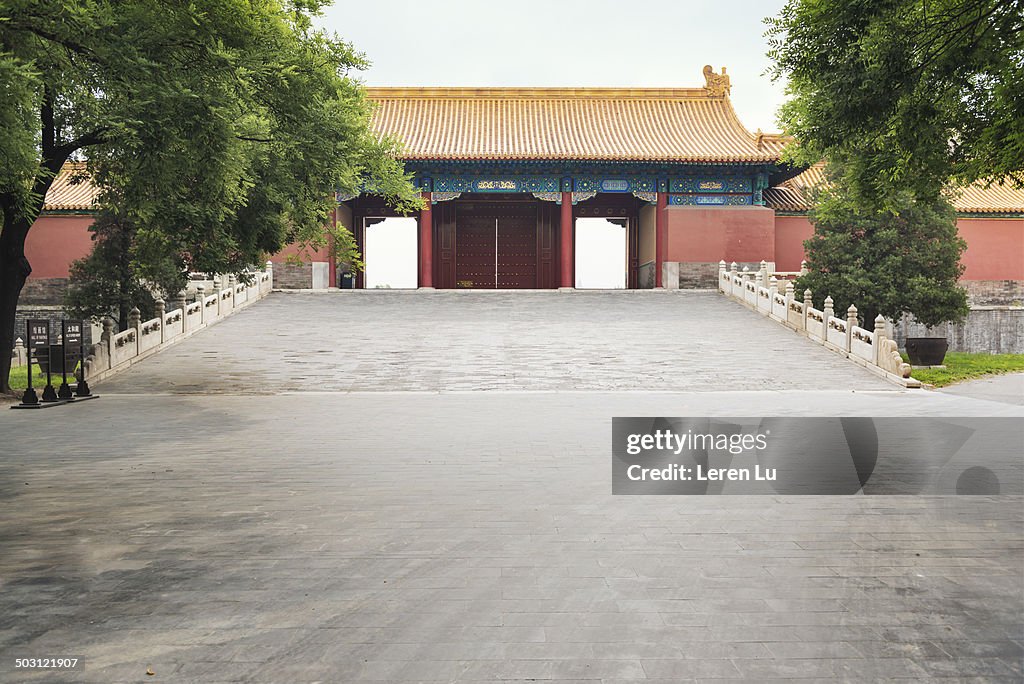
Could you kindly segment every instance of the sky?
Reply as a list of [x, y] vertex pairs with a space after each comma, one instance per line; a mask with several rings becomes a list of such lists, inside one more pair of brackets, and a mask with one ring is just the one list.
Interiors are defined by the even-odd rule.
[[338, 0], [318, 21], [367, 55], [373, 66], [359, 76], [369, 86], [510, 86], [703, 87], [702, 66], [727, 67], [732, 83], [732, 101], [740, 119], [749, 130], [778, 131], [775, 114], [784, 97], [783, 84], [770, 81], [763, 17], [776, 14], [783, 5], [783, 0], [698, 2], [681, 1], [640, 4], [619, 0], [518, 0], [514, 2], [373, 0], [369, 2]]
[[[778, 13], [784, 0], [697, 2], [681, 1], [640, 4], [623, 0], [518, 0], [514, 2], [373, 0], [369, 2], [338, 0], [319, 18], [319, 24], [350, 42], [373, 63], [369, 69], [356, 75], [368, 86], [654, 87], [665, 88], [703, 87], [703, 65], [711, 64], [717, 73], [725, 65], [731, 78], [731, 100], [741, 121], [750, 131], [777, 132], [776, 111], [784, 97], [784, 86], [769, 77], [764, 17]], [[366, 234], [366, 286], [416, 287], [416, 221], [408, 219], [373, 225]], [[596, 225], [577, 229], [577, 287], [623, 287], [625, 235], [618, 227]]]

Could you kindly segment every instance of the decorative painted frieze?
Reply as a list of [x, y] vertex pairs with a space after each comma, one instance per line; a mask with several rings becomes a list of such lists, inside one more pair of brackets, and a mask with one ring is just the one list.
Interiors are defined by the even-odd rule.
[[685, 176], [687, 177], [669, 179], [669, 193], [693, 193], [697, 194], [720, 193], [752, 193], [752, 178], [744, 176], [727, 176], [715, 177]]
[[573, 178], [573, 192], [627, 193], [656, 191], [657, 183], [656, 178], [642, 177], [622, 177], [585, 176]]
[[433, 191], [439, 192], [511, 193], [558, 192], [562, 188], [559, 179], [554, 177], [543, 177], [511, 175], [507, 176], [489, 176], [483, 177], [457, 176], [453, 177], [445, 176], [433, 178]]
[[729, 206], [752, 205], [751, 195], [689, 195], [669, 194], [668, 205], [687, 206]]

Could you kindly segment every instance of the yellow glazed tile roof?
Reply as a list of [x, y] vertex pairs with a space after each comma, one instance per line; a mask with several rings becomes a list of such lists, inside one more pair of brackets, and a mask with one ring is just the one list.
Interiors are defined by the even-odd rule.
[[99, 192], [85, 173], [85, 162], [66, 162], [58, 173], [46, 195], [43, 210], [48, 211], [88, 211], [92, 210]]
[[974, 184], [964, 189], [958, 196], [954, 197], [953, 202], [958, 211], [976, 213], [1024, 213], [1024, 189], [1012, 187], [1008, 184], [993, 184], [987, 188], [980, 184]]
[[[1016, 188], [1008, 183], [1002, 184], [994, 183], [986, 188], [983, 183], [976, 183], [960, 190], [952, 192], [952, 204], [959, 213], [1024, 213], [1024, 188]], [[779, 186], [765, 190], [764, 198], [767, 205], [779, 211], [807, 211], [810, 207], [807, 195], [807, 190], [825, 183], [824, 164], [819, 162], [796, 176], [784, 182]]]
[[782, 136], [748, 132], [737, 118], [727, 95], [710, 93], [706, 88], [670, 89], [560, 88], [367, 88], [368, 96], [379, 104], [373, 120], [376, 133], [393, 137], [404, 145], [404, 160], [591, 160], [672, 162], [775, 162], [786, 141]]

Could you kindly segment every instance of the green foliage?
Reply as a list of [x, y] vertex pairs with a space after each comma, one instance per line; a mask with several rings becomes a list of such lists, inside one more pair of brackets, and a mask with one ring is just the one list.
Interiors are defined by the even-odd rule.
[[128, 314], [133, 307], [138, 307], [143, 320], [153, 317], [155, 310], [154, 292], [165, 299], [182, 290], [188, 281], [180, 263], [159, 245], [150, 245], [147, 237], [138, 238], [139, 231], [133, 222], [103, 210], [90, 228], [93, 234], [94, 245], [88, 257], [74, 261], [70, 270], [70, 286], [65, 298], [65, 309], [72, 317], [99, 320], [108, 315], [118, 321], [120, 330], [127, 327]]
[[790, 99], [779, 112], [784, 129], [799, 141], [787, 150], [791, 161], [806, 165], [825, 159], [842, 166], [852, 194], [879, 204], [898, 203], [898, 191], [908, 188], [924, 200], [933, 201], [951, 179], [963, 184], [980, 179], [1004, 179], [1024, 186], [1024, 0], [790, 0], [778, 16], [767, 20], [774, 77], [787, 79]]
[[183, 271], [233, 273], [260, 262], [285, 244], [309, 238], [321, 231], [337, 190], [348, 192], [369, 188], [403, 212], [420, 208], [421, 200], [396, 156], [396, 143], [376, 138], [369, 125], [373, 107], [353, 74], [368, 63], [350, 44], [314, 28], [311, 20], [325, 3], [315, 0], [165, 2], [153, 0], [0, 0], [0, 214], [0, 372], [7, 368], [4, 351], [12, 341], [15, 301], [31, 269], [24, 256], [24, 242], [55, 174], [69, 158], [84, 156], [97, 183], [107, 191], [101, 203], [137, 227], [134, 257], [140, 276], [156, 280], [166, 258], [178, 263]]
[[913, 377], [925, 383], [940, 387], [978, 378], [1005, 373], [1024, 372], [1024, 354], [1000, 354], [947, 352], [943, 364], [946, 368], [930, 368], [914, 369]]
[[326, 247], [332, 263], [341, 266], [345, 272], [354, 274], [361, 272], [365, 269], [365, 265], [353, 234], [348, 228], [340, 224], [323, 226], [321, 231], [295, 244], [295, 253], [289, 256], [287, 261], [294, 264], [298, 264], [314, 260], [313, 255]]
[[870, 329], [878, 313], [893, 321], [908, 312], [924, 325], [933, 326], [946, 321], [961, 321], [968, 311], [966, 291], [956, 284], [963, 270], [959, 257], [967, 245], [957, 234], [954, 210], [947, 200], [939, 198], [929, 202], [914, 198], [909, 190], [891, 198], [892, 209], [875, 207], [856, 199], [840, 182], [818, 191], [810, 217], [815, 227], [814, 235], [804, 243], [809, 272], [796, 281], [797, 292], [810, 288], [817, 306], [822, 306], [825, 296], [831, 296], [837, 317], [843, 317], [851, 303], [857, 306], [861, 323]]

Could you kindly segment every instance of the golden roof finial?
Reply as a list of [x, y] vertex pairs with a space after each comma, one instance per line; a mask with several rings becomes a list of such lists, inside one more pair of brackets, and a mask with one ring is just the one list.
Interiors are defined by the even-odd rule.
[[729, 95], [731, 90], [730, 78], [726, 72], [726, 68], [722, 67], [721, 74], [716, 74], [712, 66], [706, 64], [703, 69], [703, 73], [706, 80], [705, 88], [709, 95], [715, 97], [723, 97]]

